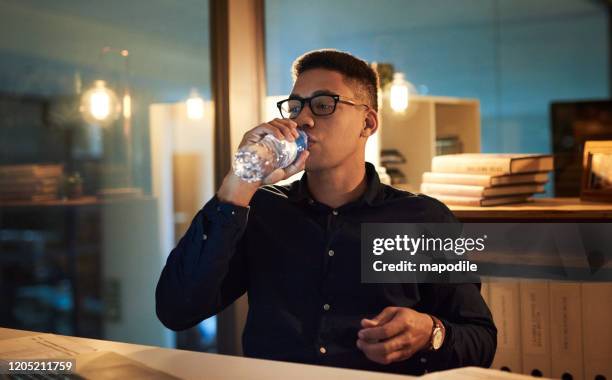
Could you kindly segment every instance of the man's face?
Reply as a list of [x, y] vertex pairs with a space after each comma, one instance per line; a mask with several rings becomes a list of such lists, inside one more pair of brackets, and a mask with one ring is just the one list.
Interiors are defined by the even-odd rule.
[[[309, 135], [309, 147], [310, 155], [306, 162], [306, 170], [311, 171], [323, 170], [336, 167], [349, 160], [358, 160], [364, 149], [366, 138], [360, 135], [364, 127], [366, 107], [362, 106], [355, 106], [339, 102], [334, 113], [327, 116], [317, 116], [313, 114], [309, 106], [305, 105], [298, 116], [293, 120]], [[354, 89], [345, 83], [342, 74], [334, 71], [323, 69], [312, 69], [304, 72], [298, 76], [291, 95], [302, 98], [306, 98], [320, 94], [340, 95], [342, 99], [349, 98], [358, 104], [365, 103], [356, 97]]]

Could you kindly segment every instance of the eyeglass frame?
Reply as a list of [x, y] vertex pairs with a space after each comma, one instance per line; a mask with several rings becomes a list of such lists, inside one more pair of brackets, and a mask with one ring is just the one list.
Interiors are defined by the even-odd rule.
[[[290, 97], [286, 99], [280, 101], [276, 103], [279, 112], [283, 118], [294, 119], [298, 117], [300, 113], [304, 110], [306, 102], [313, 115], [318, 116], [329, 116], [335, 113], [338, 103], [342, 103], [354, 106], [365, 106], [367, 110], [371, 108], [369, 105], [361, 103], [356, 103], [348, 98], [335, 94], [324, 94], [317, 94], [310, 97], [305, 98], [297, 97]], [[311, 100], [320, 96], [325, 96], [330, 97], [334, 99], [334, 107], [332, 111], [328, 114], [320, 115], [313, 111], [311, 104]], [[295, 100], [300, 101], [301, 105], [300, 112], [294, 117], [285, 117], [283, 114], [282, 107], [283, 103], [291, 101], [291, 100]]]

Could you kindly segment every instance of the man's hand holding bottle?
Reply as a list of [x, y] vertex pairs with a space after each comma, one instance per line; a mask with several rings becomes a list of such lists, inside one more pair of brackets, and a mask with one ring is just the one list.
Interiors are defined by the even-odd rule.
[[[234, 162], [234, 166], [226, 176], [216, 195], [223, 202], [227, 202], [240, 206], [247, 207], [257, 188], [263, 184], [272, 184], [285, 179], [303, 170], [309, 153], [306, 149], [306, 136], [303, 131], [299, 131], [295, 122], [290, 119], [275, 119], [266, 123], [261, 124], [245, 133], [239, 147]], [[282, 164], [288, 164], [284, 169]]]

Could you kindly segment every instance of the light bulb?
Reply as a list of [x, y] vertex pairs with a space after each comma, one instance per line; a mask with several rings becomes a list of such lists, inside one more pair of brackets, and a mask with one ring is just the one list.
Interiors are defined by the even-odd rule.
[[404, 74], [399, 72], [394, 74], [394, 78], [391, 86], [390, 93], [390, 105], [392, 109], [396, 112], [404, 112], [407, 108], [409, 104], [409, 90], [407, 82], [404, 78]]
[[80, 109], [86, 121], [91, 122], [89, 123], [103, 124], [117, 119], [121, 107], [114, 92], [106, 86], [105, 82], [101, 80], [94, 81], [94, 86], [85, 92], [81, 100], [81, 105]]
[[123, 97], [122, 104], [123, 102], [123, 117], [126, 119], [130, 119], [131, 117], [132, 112], [131, 107], [131, 97], [129, 93], [125, 93]]
[[91, 94], [90, 103], [90, 113], [95, 119], [100, 121], [105, 120], [109, 116], [110, 112], [110, 97], [107, 92], [101, 91], [97, 91]]
[[203, 100], [195, 89], [191, 91], [190, 97], [186, 100], [187, 113], [187, 117], [192, 120], [198, 120], [203, 118], [204, 114], [204, 102]]

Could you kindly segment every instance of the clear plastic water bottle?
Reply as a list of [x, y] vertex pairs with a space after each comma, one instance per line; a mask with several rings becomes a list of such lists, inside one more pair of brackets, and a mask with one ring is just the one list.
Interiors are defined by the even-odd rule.
[[270, 173], [278, 168], [284, 168], [292, 164], [299, 156], [301, 152], [307, 149], [307, 141], [308, 137], [304, 131], [298, 129], [299, 137], [293, 142], [286, 140], [280, 140], [270, 134], [265, 135], [259, 142], [242, 147], [235, 155], [233, 165], [234, 174], [243, 180], [251, 183], [260, 181], [267, 177]]

